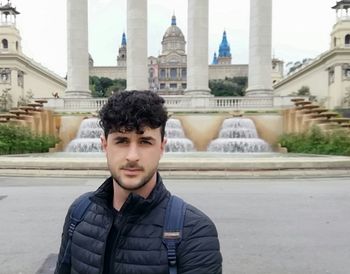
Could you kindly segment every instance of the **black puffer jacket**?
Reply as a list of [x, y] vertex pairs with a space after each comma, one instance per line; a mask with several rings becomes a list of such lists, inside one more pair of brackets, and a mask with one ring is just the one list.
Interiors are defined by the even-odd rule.
[[[163, 184], [160, 176], [158, 175], [157, 184], [147, 199], [131, 193], [116, 217], [109, 205], [113, 192], [113, 182], [111, 178], [107, 179], [103, 185], [91, 196], [92, 203], [85, 215], [84, 219], [76, 228], [72, 238], [72, 248], [71, 267], [60, 263], [64, 253], [68, 238], [67, 233], [70, 213], [75, 204], [74, 202], [68, 212], [64, 226], [59, 256], [55, 274], [102, 274], [103, 270], [107, 238], [113, 224], [117, 231], [117, 238], [111, 255], [110, 274], [169, 274], [166, 248], [162, 242], [162, 235], [165, 211], [170, 194]], [[217, 274], [222, 273], [222, 259], [219, 248], [218, 236], [215, 226], [207, 216], [189, 204], [186, 211], [182, 241], [178, 248], [178, 274]]]

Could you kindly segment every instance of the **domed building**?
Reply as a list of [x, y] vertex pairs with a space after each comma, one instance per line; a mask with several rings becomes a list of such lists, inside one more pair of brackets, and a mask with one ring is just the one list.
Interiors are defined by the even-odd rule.
[[[166, 30], [161, 41], [162, 49], [160, 56], [152, 56], [148, 57], [148, 76], [150, 89], [164, 95], [174, 94], [175, 95], [181, 95], [187, 87], [187, 66], [186, 41], [182, 31], [177, 25], [176, 17], [174, 14], [171, 19], [171, 24]], [[214, 58], [212, 64], [208, 64], [209, 80], [224, 79], [227, 77], [248, 77], [248, 64], [231, 64], [232, 59], [231, 50], [225, 30], [219, 47], [218, 54], [214, 53]], [[125, 33], [123, 33], [121, 45], [118, 50], [117, 66], [90, 66], [90, 76], [107, 77], [111, 79], [126, 79], [127, 49], [127, 39]]]
[[159, 92], [168, 94], [171, 93], [181, 94], [186, 88], [187, 68], [187, 57], [185, 52], [185, 48], [186, 44], [185, 38], [181, 30], [176, 23], [176, 18], [173, 14], [171, 21], [171, 25], [166, 31], [161, 42], [162, 46], [162, 53], [158, 57], [158, 68]]

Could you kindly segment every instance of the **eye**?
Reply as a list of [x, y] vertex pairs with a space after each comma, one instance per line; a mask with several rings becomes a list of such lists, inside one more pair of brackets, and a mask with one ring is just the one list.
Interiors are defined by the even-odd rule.
[[117, 139], [115, 142], [115, 144], [127, 144], [128, 142], [128, 140], [126, 139]]
[[143, 144], [152, 145], [152, 142], [147, 140], [141, 140], [140, 143]]

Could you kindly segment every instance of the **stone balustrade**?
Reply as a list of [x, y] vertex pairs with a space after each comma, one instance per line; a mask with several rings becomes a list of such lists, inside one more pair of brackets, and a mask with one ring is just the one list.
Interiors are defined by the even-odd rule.
[[[202, 96], [170, 95], [162, 96], [165, 100], [165, 105], [169, 111], [190, 112], [194, 111], [199, 112], [221, 112], [239, 110], [274, 110], [286, 108], [293, 106], [291, 99], [295, 97], [286, 96], [282, 97], [277, 96], [275, 97], [264, 96], [256, 97], [224, 97]], [[107, 98], [45, 98], [48, 102], [44, 107], [61, 112], [96, 112], [107, 102]]]

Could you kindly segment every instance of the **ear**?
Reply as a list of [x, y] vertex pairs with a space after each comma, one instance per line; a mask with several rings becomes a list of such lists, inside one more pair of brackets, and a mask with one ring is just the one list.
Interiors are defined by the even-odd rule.
[[167, 141], [167, 139], [165, 136], [161, 144], [161, 154], [162, 152], [161, 156], [164, 154]]
[[106, 152], [107, 146], [107, 140], [105, 136], [104, 135], [103, 133], [100, 137], [102, 150], [105, 152]]

